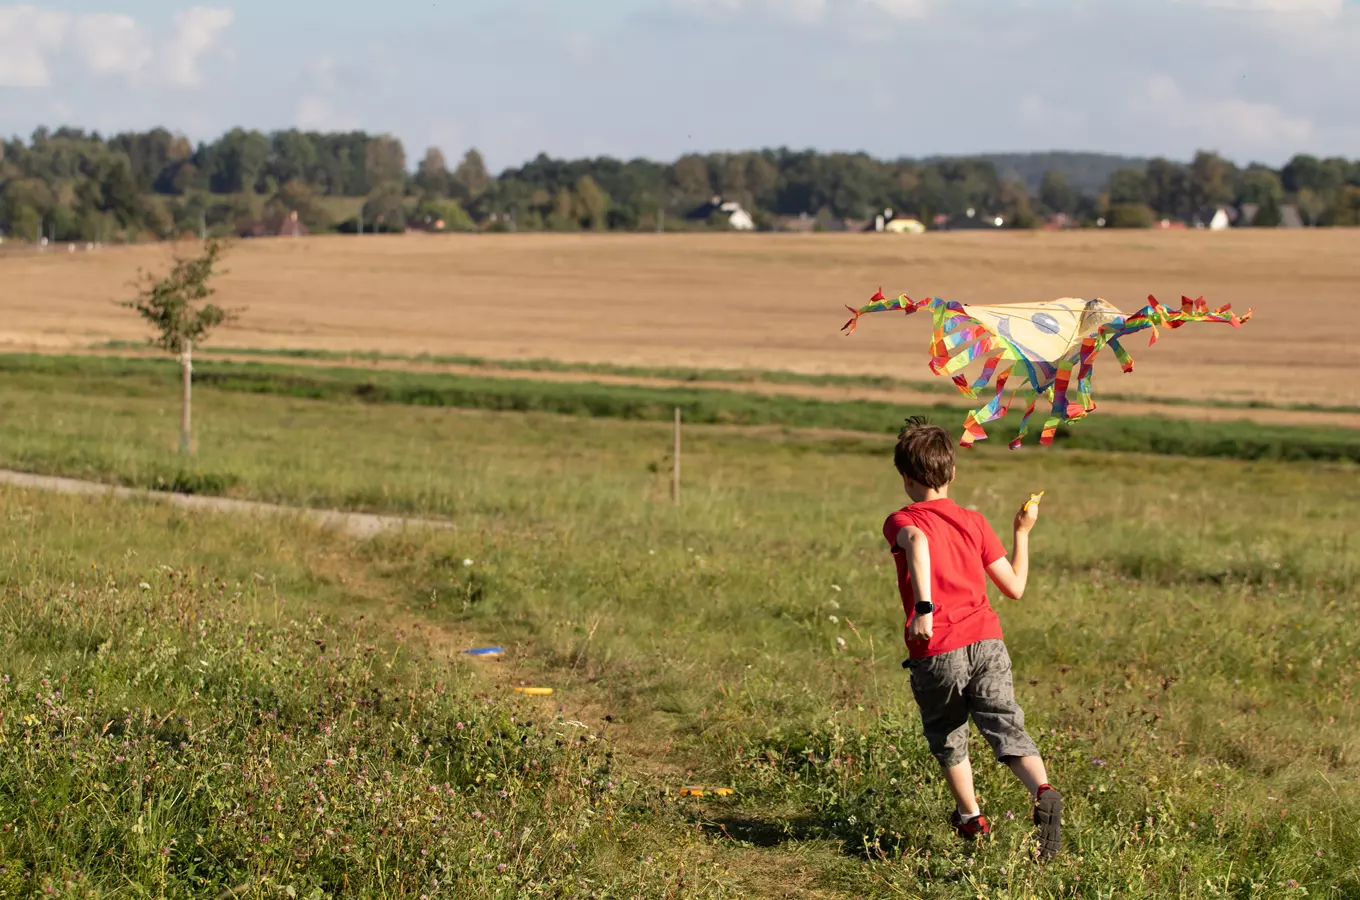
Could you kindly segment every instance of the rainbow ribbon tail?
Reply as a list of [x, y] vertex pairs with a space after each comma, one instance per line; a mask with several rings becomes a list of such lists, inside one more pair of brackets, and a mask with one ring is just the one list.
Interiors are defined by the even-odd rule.
[[[1006, 416], [1016, 396], [1028, 401], [1017, 436], [1009, 444], [1011, 450], [1020, 449], [1041, 396], [1049, 406], [1040, 437], [1040, 445], [1052, 445], [1059, 427], [1082, 420], [1097, 408], [1092, 396], [1093, 365], [1100, 351], [1108, 345], [1125, 373], [1133, 372], [1134, 361], [1120, 340], [1143, 330], [1151, 330], [1150, 346], [1160, 338], [1160, 328], [1175, 329], [1194, 322], [1220, 323], [1237, 328], [1251, 319], [1254, 308], [1239, 317], [1231, 311], [1230, 304], [1211, 310], [1202, 296], [1193, 300], [1182, 295], [1180, 309], [1171, 309], [1149, 295], [1147, 305], [1128, 317], [1117, 317], [1082, 339], [1081, 344], [1059, 360], [1029, 359], [1017, 345], [968, 313], [962, 304], [935, 298], [913, 301], [904, 295], [889, 300], [880, 289], [864, 307], [847, 307], [854, 316], [840, 330], [853, 334], [861, 314], [899, 310], [908, 315], [928, 306], [934, 311], [929, 367], [934, 374], [949, 377], [964, 396], [975, 400], [995, 381], [988, 402], [966, 414], [959, 446], [966, 448], [987, 437], [984, 425]], [[985, 359], [979, 378], [970, 383], [961, 370], [980, 357]], [[1016, 380], [1009, 398], [1004, 397], [1008, 381], [1014, 375]]]
[[868, 313], [900, 310], [909, 315], [924, 306], [929, 301], [913, 301], [904, 294], [890, 299], [885, 296], [880, 288], [866, 305], [857, 308], [850, 306], [845, 307], [852, 313], [852, 318], [840, 329], [848, 335], [855, 331], [860, 316]]

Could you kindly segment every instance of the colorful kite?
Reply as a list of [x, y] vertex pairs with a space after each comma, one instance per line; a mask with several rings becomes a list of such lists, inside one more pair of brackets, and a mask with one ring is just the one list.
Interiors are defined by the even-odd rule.
[[[1133, 370], [1133, 361], [1119, 340], [1144, 329], [1153, 330], [1149, 346], [1157, 342], [1160, 326], [1174, 329], [1191, 322], [1218, 322], [1238, 327], [1251, 317], [1251, 309], [1240, 318], [1230, 313], [1230, 304], [1210, 311], [1202, 297], [1193, 301], [1183, 296], [1181, 310], [1170, 309], [1149, 296], [1149, 304], [1128, 317], [1103, 299], [1086, 300], [1067, 298], [1041, 303], [994, 305], [966, 305], [936, 298], [914, 301], [904, 295], [888, 300], [880, 290], [862, 308], [847, 307], [854, 315], [841, 330], [852, 334], [861, 314], [900, 310], [908, 315], [929, 306], [935, 315], [930, 368], [936, 375], [949, 375], [965, 397], [976, 400], [979, 392], [991, 386], [992, 395], [986, 404], [968, 413], [959, 445], [966, 447], [987, 437], [983, 425], [1004, 416], [1017, 395], [1029, 403], [1018, 434], [1009, 447], [1019, 449], [1040, 396], [1051, 402], [1051, 412], [1044, 424], [1040, 444], [1051, 445], [1058, 426], [1079, 420], [1097, 407], [1090, 397], [1093, 363], [1100, 350], [1109, 345], [1126, 373]], [[978, 357], [984, 359], [982, 372], [972, 383], [960, 372]], [[1004, 397], [1009, 382], [1013, 388], [1009, 397]]]

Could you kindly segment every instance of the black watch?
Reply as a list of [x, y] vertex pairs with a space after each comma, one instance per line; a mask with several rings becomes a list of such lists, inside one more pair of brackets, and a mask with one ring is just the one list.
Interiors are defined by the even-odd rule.
[[916, 601], [914, 609], [916, 614], [923, 615], [931, 614], [935, 611], [935, 606], [932, 602], [926, 601]]

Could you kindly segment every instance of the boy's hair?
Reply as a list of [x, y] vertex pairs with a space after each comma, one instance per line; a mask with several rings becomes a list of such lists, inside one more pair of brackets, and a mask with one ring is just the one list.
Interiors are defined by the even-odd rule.
[[938, 489], [950, 482], [955, 465], [954, 442], [945, 428], [931, 423], [925, 416], [914, 416], [907, 419], [899, 434], [894, 454], [894, 463], [900, 474], [929, 488]]

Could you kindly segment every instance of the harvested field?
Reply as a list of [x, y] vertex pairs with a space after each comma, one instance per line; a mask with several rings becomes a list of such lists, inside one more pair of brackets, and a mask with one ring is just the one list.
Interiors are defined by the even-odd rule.
[[[220, 331], [214, 343], [233, 346], [473, 354], [491, 358], [539, 358], [649, 366], [700, 366], [789, 370], [811, 373], [873, 373], [925, 379], [929, 322], [884, 315], [866, 319], [852, 338], [839, 334], [846, 304], [859, 304], [881, 285], [886, 292], [929, 293], [968, 302], [1017, 302], [1066, 296], [1101, 296], [1130, 312], [1150, 294], [1174, 303], [1183, 292], [1257, 313], [1240, 332], [1220, 326], [1193, 326], [1168, 336], [1155, 349], [1134, 341], [1137, 372], [1118, 378], [1108, 362], [1100, 391], [1203, 399], [1360, 404], [1360, 364], [1349, 349], [1360, 336], [1360, 230], [1245, 232], [966, 233], [922, 236], [831, 235], [323, 237], [242, 242], [230, 255], [219, 301], [249, 309], [239, 326]], [[114, 305], [139, 266], [164, 267], [170, 257], [166, 246], [0, 258], [0, 347], [73, 348], [146, 334], [136, 317]]]

